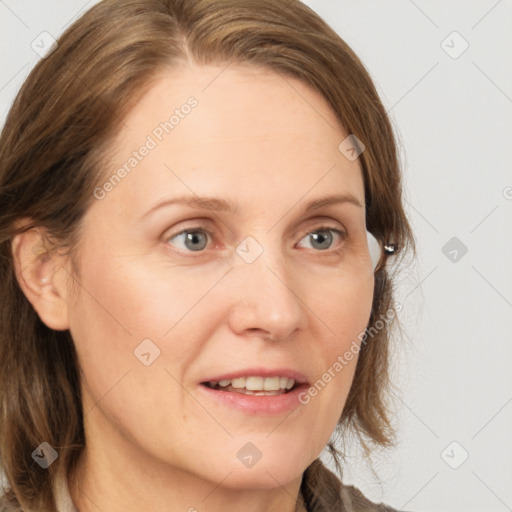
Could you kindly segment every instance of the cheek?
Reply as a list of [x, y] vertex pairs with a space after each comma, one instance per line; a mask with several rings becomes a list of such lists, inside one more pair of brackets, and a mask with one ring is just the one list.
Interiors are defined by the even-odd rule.
[[371, 312], [374, 290], [374, 279], [373, 274], [366, 271], [359, 273], [355, 272], [351, 275], [346, 275], [341, 279], [337, 280], [333, 279], [325, 285], [323, 293], [319, 294], [315, 302], [318, 306], [319, 315], [329, 329], [332, 341], [329, 345], [331, 350], [343, 348], [347, 340], [356, 337], [367, 327]]
[[197, 287], [190, 287], [186, 276], [180, 276], [179, 272], [173, 272], [172, 280], [162, 272], [158, 273], [151, 270], [147, 264], [113, 260], [110, 264], [107, 258], [89, 259], [88, 265], [84, 266], [80, 301], [72, 311], [72, 323], [76, 330], [80, 330], [82, 335], [90, 338], [91, 348], [95, 345], [117, 352], [121, 360], [127, 361], [127, 357], [132, 356], [132, 352], [141, 341], [148, 338], [160, 346], [178, 328], [200, 298], [201, 290]]
[[341, 413], [350, 389], [355, 372], [362, 338], [367, 327], [371, 312], [374, 288], [373, 274], [369, 275], [360, 274], [361, 277], [343, 280], [343, 285], [330, 285], [316, 302], [315, 312], [324, 327], [319, 342], [319, 351], [321, 355], [321, 362], [314, 382], [304, 399], [312, 402], [317, 399], [325, 404], [325, 421], [334, 427]]
[[[215, 274], [196, 278], [186, 269], [170, 268], [165, 264], [148, 265], [142, 255], [116, 258], [101, 253], [100, 245], [91, 245], [87, 254], [83, 254], [82, 258], [79, 301], [70, 309], [71, 334], [74, 340], [88, 393], [93, 404], [100, 400], [122, 378], [124, 384], [118, 388], [126, 388], [126, 396], [118, 400], [126, 406], [131, 400], [134, 404], [143, 399], [146, 407], [155, 399], [155, 412], [160, 403], [153, 390], [168, 389], [173, 378], [180, 382], [185, 381], [187, 369], [191, 367], [203, 349], [203, 344], [212, 336], [209, 330], [218, 324], [219, 318], [213, 308], [219, 301], [213, 302], [207, 293], [219, 279]], [[180, 400], [173, 393], [172, 388], [167, 396], [169, 400]]]
[[[190, 307], [198, 301], [199, 289], [185, 293], [181, 282], [159, 279], [136, 263], [108, 265], [108, 258], [89, 259], [87, 266], [83, 267], [80, 298], [71, 311], [71, 329], [82, 371], [84, 412], [89, 421], [108, 429], [113, 425], [133, 440], [141, 433], [152, 439], [160, 439], [164, 431], [169, 446], [175, 445], [182, 431], [180, 427], [186, 417], [199, 417], [204, 424], [204, 411], [191, 406], [180, 384], [184, 379], [188, 368], [201, 349], [201, 328]], [[138, 439], [138, 444], [144, 444], [144, 439]], [[107, 425], [103, 417], [109, 418]], [[200, 308], [203, 315], [206, 308]]]

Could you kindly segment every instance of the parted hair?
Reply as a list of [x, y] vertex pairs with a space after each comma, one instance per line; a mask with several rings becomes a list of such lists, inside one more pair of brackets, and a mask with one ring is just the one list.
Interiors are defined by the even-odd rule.
[[[299, 79], [324, 97], [347, 133], [355, 135], [366, 147], [359, 157], [364, 179], [367, 227], [382, 245], [392, 240], [397, 249], [394, 266], [385, 265], [385, 253], [376, 270], [372, 310], [367, 330], [374, 329], [361, 343], [354, 380], [336, 430], [341, 436], [354, 432], [365, 448], [393, 446], [396, 437], [390, 414], [389, 346], [392, 323], [386, 322], [378, 330], [373, 324], [396, 310], [392, 292], [399, 260], [414, 247], [413, 236], [403, 208], [402, 185], [397, 146], [391, 123], [365, 67], [344, 40], [310, 8], [297, 0], [104, 0], [87, 11], [60, 36], [55, 50], [36, 64], [21, 88], [9, 112], [0, 136], [0, 465], [7, 481], [6, 494], [24, 510], [55, 511], [55, 482], [71, 472], [85, 446], [79, 364], [70, 331], [49, 329], [40, 319], [18, 284], [12, 251], [12, 238], [22, 231], [42, 226], [48, 234], [45, 247], [37, 257], [50, 257], [56, 248], [72, 255], [79, 246], [81, 222], [94, 198], [92, 192], [105, 174], [105, 159], [126, 115], [162, 72], [190, 62], [223, 65], [242, 63], [263, 67], [287, 77]], [[32, 459], [32, 452], [45, 440], [58, 452], [58, 457], [49, 468], [43, 469]], [[338, 466], [343, 454], [332, 442], [328, 444]], [[75, 279], [79, 281], [80, 267], [74, 264]]]

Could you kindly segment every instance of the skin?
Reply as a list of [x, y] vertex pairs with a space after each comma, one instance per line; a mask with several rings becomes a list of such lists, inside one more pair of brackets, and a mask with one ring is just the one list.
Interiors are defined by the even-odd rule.
[[[304, 469], [321, 453], [340, 417], [355, 371], [357, 356], [310, 401], [289, 413], [269, 415], [249, 414], [208, 399], [198, 391], [199, 382], [213, 375], [250, 367], [286, 367], [302, 372], [314, 384], [368, 325], [375, 282], [366, 240], [363, 179], [359, 161], [348, 161], [337, 148], [346, 135], [324, 98], [299, 81], [250, 66], [188, 66], [164, 72], [125, 118], [107, 173], [109, 177], [142, 145], [154, 128], [193, 95], [199, 103], [135, 168], [101, 200], [96, 200], [85, 215], [79, 250], [80, 274], [78, 294], [72, 295], [69, 284], [70, 262], [58, 256], [49, 261], [30, 260], [30, 251], [42, 231], [34, 230], [16, 238], [12, 248], [22, 274], [20, 284], [43, 321], [51, 328], [71, 330], [81, 366], [87, 448], [70, 482], [72, 499], [81, 512], [95, 511], [124, 512], [144, 510], [278, 512], [294, 510]], [[178, 205], [163, 207], [141, 220], [142, 216], [162, 199], [183, 195], [213, 196], [235, 202], [240, 212], [215, 212]], [[188, 249], [183, 235], [174, 236], [184, 229], [204, 228], [213, 232], [202, 252]], [[334, 194], [351, 193], [364, 207], [344, 202], [304, 213], [307, 202]], [[160, 349], [160, 357], [146, 367], [134, 355], [135, 348], [147, 337]], [[249, 264], [234, 251], [246, 236], [253, 236], [264, 252]], [[249, 441], [262, 453], [261, 459], [249, 469], [235, 455]], [[311, 237], [325, 225], [348, 233], [344, 239], [332, 231], [332, 245], [325, 250]]]

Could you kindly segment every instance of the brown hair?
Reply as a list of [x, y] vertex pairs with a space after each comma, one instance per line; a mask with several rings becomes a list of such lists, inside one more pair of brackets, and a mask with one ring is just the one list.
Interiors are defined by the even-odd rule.
[[[326, 99], [343, 127], [367, 146], [360, 158], [364, 176], [367, 227], [382, 244], [389, 241], [396, 243], [400, 256], [415, 244], [402, 206], [399, 163], [391, 125], [367, 71], [348, 45], [312, 10], [297, 0], [106, 0], [92, 7], [59, 38], [57, 48], [35, 66], [18, 94], [5, 122], [0, 141], [0, 463], [10, 487], [9, 495], [26, 510], [55, 510], [54, 487], [56, 479], [69, 474], [85, 445], [78, 362], [70, 332], [53, 330], [44, 325], [19, 287], [14, 266], [11, 243], [16, 234], [36, 226], [45, 227], [49, 234], [47, 249], [50, 255], [55, 246], [72, 254], [78, 246], [81, 220], [94, 198], [92, 193], [105, 170], [105, 154], [122, 123], [122, 118], [163, 70], [191, 60], [201, 64], [251, 63], [306, 82]], [[354, 380], [338, 426], [339, 432], [355, 431], [366, 448], [365, 440], [379, 446], [392, 445], [393, 433], [388, 411], [388, 341], [390, 324], [386, 324], [362, 344]], [[391, 269], [381, 264], [376, 271], [373, 307], [368, 328], [393, 309]], [[57, 460], [44, 471], [31, 458], [32, 451], [44, 440], [60, 454]], [[23, 227], [16, 224], [20, 219], [30, 219]]]

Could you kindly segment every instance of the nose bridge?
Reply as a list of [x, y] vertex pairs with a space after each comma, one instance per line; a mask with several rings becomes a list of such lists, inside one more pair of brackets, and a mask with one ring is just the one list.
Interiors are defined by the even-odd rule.
[[255, 237], [248, 236], [236, 248], [237, 256], [233, 279], [235, 280], [235, 302], [231, 311], [230, 320], [233, 330], [240, 334], [246, 330], [260, 330], [262, 335], [277, 339], [285, 338], [298, 328], [303, 329], [307, 323], [306, 309], [300, 294], [301, 290], [296, 280], [290, 278], [281, 244], [272, 241], [272, 236], [268, 235], [264, 237], [264, 244], [260, 243]]

